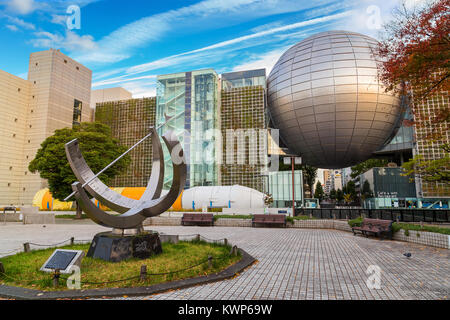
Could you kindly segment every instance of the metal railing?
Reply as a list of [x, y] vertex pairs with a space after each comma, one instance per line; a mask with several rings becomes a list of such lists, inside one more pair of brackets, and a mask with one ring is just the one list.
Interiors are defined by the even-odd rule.
[[347, 208], [333, 209], [323, 208], [317, 209], [301, 208], [296, 210], [296, 215], [304, 215], [311, 216], [318, 219], [354, 219], [360, 217], [389, 220], [403, 222], [422, 222], [445, 223], [450, 223], [450, 209], [362, 209]]

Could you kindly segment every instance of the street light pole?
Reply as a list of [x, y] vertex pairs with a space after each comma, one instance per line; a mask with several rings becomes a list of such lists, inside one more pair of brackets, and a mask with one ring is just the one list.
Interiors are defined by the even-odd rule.
[[295, 157], [291, 157], [292, 176], [292, 217], [296, 216], [295, 215], [295, 188], [294, 167]]

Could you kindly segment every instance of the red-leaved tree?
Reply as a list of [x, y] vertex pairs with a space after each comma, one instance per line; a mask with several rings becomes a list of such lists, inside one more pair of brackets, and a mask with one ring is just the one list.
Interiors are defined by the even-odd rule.
[[449, 99], [450, 77], [450, 0], [436, 0], [427, 3], [418, 8], [409, 9], [403, 4], [394, 11], [393, 20], [384, 26], [384, 30], [378, 51], [382, 61], [380, 68], [380, 79], [386, 86], [388, 91], [394, 91], [409, 98], [410, 108], [415, 118], [405, 125], [415, 125], [416, 138], [423, 148], [433, 145], [439, 147], [439, 156], [427, 154], [419, 154], [403, 165], [407, 175], [414, 174], [431, 183], [447, 190], [450, 182], [450, 162], [448, 134], [450, 127], [450, 114]]

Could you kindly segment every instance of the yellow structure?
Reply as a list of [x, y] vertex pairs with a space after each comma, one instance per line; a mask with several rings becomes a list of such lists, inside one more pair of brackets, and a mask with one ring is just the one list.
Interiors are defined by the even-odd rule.
[[30, 54], [28, 81], [0, 70], [0, 111], [2, 115], [0, 119], [0, 206], [11, 205], [19, 206], [30, 205], [34, 196], [38, 190], [46, 187], [46, 181], [40, 178], [38, 174], [31, 174], [28, 170], [29, 163], [34, 157], [42, 142], [56, 130], [66, 127], [71, 127], [75, 123], [92, 120], [93, 113], [90, 107], [90, 96], [92, 71], [57, 50], [52, 49]]
[[[71, 208], [75, 208], [75, 204], [72, 202], [62, 202], [58, 200], [53, 198], [48, 188], [44, 188], [46, 189], [39, 190], [35, 195], [32, 202], [33, 206], [37, 206], [41, 210], [70, 210]], [[120, 194], [126, 197], [138, 200], [143, 194], [146, 188], [140, 187], [128, 187], [124, 188], [110, 188]], [[172, 207], [173, 210], [182, 210], [181, 202], [182, 192]], [[95, 199], [95, 204], [103, 210], [110, 210], [104, 206]]]

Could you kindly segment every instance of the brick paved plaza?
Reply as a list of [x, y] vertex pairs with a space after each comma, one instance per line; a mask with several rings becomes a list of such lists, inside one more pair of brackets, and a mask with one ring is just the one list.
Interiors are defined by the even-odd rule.
[[[200, 234], [211, 239], [228, 238], [230, 242], [239, 246], [258, 259], [258, 263], [254, 265], [235, 278], [220, 282], [144, 297], [130, 297], [130, 299], [333, 299], [449, 299], [450, 289], [449, 275], [450, 273], [449, 250], [422, 246], [405, 242], [369, 239], [346, 232], [334, 230], [306, 229], [280, 229], [224, 227], [170, 227], [159, 226], [151, 228], [167, 234]], [[0, 252], [4, 252], [21, 246], [23, 242], [28, 241], [39, 243], [56, 243], [74, 235], [76, 239], [92, 238], [94, 234], [106, 229], [92, 224], [76, 225], [49, 225], [44, 228], [40, 225], [29, 225], [9, 224], [0, 228]], [[370, 274], [365, 274], [369, 265], [378, 265], [381, 269], [381, 289], [368, 289], [366, 282]], [[413, 255], [409, 259], [402, 255], [408, 251]]]

